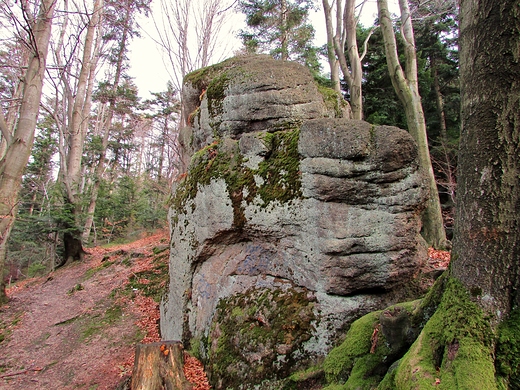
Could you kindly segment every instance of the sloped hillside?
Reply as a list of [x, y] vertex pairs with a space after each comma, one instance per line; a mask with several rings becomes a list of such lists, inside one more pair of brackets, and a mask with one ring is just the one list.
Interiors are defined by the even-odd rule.
[[[168, 278], [168, 232], [162, 231], [128, 244], [91, 248], [84, 262], [76, 262], [60, 269], [45, 277], [30, 279], [8, 289], [10, 304], [0, 308], [0, 389], [98, 389], [124, 389], [129, 379], [133, 364], [134, 345], [138, 342], [159, 341], [158, 321], [159, 317], [158, 302], [166, 286]], [[199, 384], [193, 386], [197, 389], [205, 389], [203, 371], [197, 361], [187, 358], [188, 380], [198, 377]]]

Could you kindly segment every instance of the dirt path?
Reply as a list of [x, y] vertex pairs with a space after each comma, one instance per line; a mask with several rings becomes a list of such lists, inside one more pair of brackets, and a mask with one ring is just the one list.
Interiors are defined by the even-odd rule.
[[[10, 303], [0, 309], [0, 390], [34, 389], [58, 390], [77, 389], [115, 389], [132, 371], [134, 344], [144, 339], [148, 341], [158, 341], [157, 319], [159, 315], [157, 303], [134, 286], [144, 286], [150, 283], [146, 275], [159, 273], [155, 267], [158, 261], [162, 261], [163, 270], [167, 268], [167, 232], [161, 232], [126, 245], [90, 249], [85, 261], [74, 263], [57, 270], [47, 277], [28, 280], [9, 290]], [[128, 285], [132, 277], [135, 284]]]

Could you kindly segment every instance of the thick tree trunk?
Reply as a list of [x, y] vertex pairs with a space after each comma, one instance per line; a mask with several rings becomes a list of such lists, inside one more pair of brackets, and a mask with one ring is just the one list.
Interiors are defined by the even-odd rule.
[[482, 307], [499, 320], [520, 304], [519, 290], [520, 286], [520, 89], [520, 18], [520, 3], [516, 0], [475, 1], [461, 0], [461, 82], [462, 127], [458, 169], [458, 201], [454, 251], [453, 274], [473, 293]]
[[31, 154], [40, 103], [48, 49], [55, 6], [55, 0], [45, 0], [41, 2], [38, 18], [34, 24], [28, 27], [32, 33], [31, 48], [33, 52], [28, 64], [27, 70], [24, 77], [24, 86], [18, 120], [12, 141], [7, 147], [5, 155], [0, 162], [0, 303], [6, 302], [5, 285], [3, 279], [3, 275], [7, 245], [12, 226], [15, 220], [18, 207], [18, 199], [23, 172]]
[[84, 253], [81, 242], [82, 238], [79, 217], [81, 212], [80, 197], [83, 182], [82, 173], [82, 160], [85, 141], [89, 121], [93, 88], [93, 80], [99, 56], [99, 44], [100, 36], [96, 42], [96, 33], [100, 34], [101, 19], [103, 11], [103, 0], [95, 0], [93, 6], [93, 12], [87, 28], [82, 56], [82, 64], [79, 75], [75, 96], [70, 98], [73, 100], [72, 111], [69, 121], [68, 148], [66, 158], [62, 165], [62, 178], [66, 191], [65, 201], [66, 207], [71, 210], [72, 218], [63, 228], [67, 231], [63, 238], [65, 253], [61, 265], [72, 259], [82, 259]]
[[186, 379], [183, 370], [183, 348], [181, 342], [171, 341], [160, 342], [145, 344], [139, 344], [136, 346], [135, 359], [131, 384], [131, 390], [158, 390], [162, 389], [173, 390], [191, 390], [192, 386]]
[[[459, 185], [455, 237], [450, 269], [439, 279], [424, 300], [393, 306], [381, 312], [371, 313], [352, 325], [364, 328], [348, 335], [341, 351], [358, 350], [363, 338], [360, 334], [375, 335], [378, 328], [382, 342], [367, 337], [366, 350], [357, 360], [355, 376], [352, 366], [334, 367], [329, 372], [350, 376], [344, 388], [375, 388], [374, 383], [379, 383], [378, 389], [466, 389], [479, 390], [518, 389], [520, 382], [518, 347], [520, 340], [519, 319], [520, 199], [520, 24], [520, 3], [516, 0], [461, 0], [461, 78], [462, 128], [459, 158]], [[392, 335], [395, 313], [404, 320], [398, 323], [401, 336]], [[392, 351], [406, 346], [407, 353], [392, 355]], [[379, 370], [391, 365], [394, 369], [382, 374]], [[415, 340], [415, 332], [426, 323]]]
[[444, 228], [438, 191], [432, 166], [429, 151], [425, 120], [420, 96], [418, 88], [417, 73], [417, 64], [414, 39], [410, 13], [407, 0], [400, 0], [401, 17], [403, 37], [405, 42], [406, 72], [402, 68], [398, 57], [396, 40], [387, 0], [378, 0], [378, 10], [380, 22], [385, 44], [385, 52], [389, 71], [393, 86], [405, 110], [407, 120], [408, 130], [417, 143], [419, 155], [419, 163], [428, 178], [430, 195], [423, 217], [423, 236], [427, 243], [437, 248], [445, 248], [448, 244]]

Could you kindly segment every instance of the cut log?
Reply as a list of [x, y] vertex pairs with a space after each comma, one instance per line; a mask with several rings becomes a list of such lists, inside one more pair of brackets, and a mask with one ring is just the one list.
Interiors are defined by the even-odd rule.
[[190, 390], [194, 387], [187, 381], [183, 371], [183, 347], [181, 342], [177, 341], [164, 341], [152, 343], [136, 345], [135, 358], [132, 376], [131, 386], [131, 390]]

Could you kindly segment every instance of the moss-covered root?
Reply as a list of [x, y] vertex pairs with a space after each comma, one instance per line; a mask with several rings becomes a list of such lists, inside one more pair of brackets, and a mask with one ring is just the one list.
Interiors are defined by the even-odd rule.
[[520, 308], [516, 308], [510, 315], [509, 318], [500, 325], [498, 332], [498, 337], [497, 341], [495, 365], [497, 369], [497, 376], [499, 379], [499, 388], [520, 389]]
[[[394, 374], [393, 386], [384, 388], [407, 389], [455, 389], [488, 390], [497, 389], [495, 378], [495, 369], [492, 354], [493, 334], [488, 320], [478, 306], [471, 301], [469, 295], [460, 282], [454, 279], [449, 279], [440, 304], [437, 310], [424, 327], [420, 335], [406, 354], [402, 359]], [[385, 380], [386, 385], [391, 381]]]
[[[384, 356], [389, 352], [384, 343], [375, 339], [379, 333], [379, 319], [380, 311], [376, 311], [368, 314], [354, 322], [347, 333], [345, 341], [329, 353], [324, 363], [324, 369], [327, 381], [330, 385], [325, 388], [329, 390], [338, 388], [345, 389], [371, 389], [375, 387], [386, 371], [386, 366], [381, 373], [380, 371], [383, 365]], [[373, 346], [377, 344], [382, 346], [375, 351]], [[344, 384], [341, 388], [337, 384]]]
[[417, 324], [422, 312], [421, 301], [417, 300], [392, 306], [384, 310], [370, 313], [362, 317], [353, 323], [347, 333], [345, 340], [341, 345], [330, 352], [324, 363], [324, 370], [329, 386], [325, 389], [330, 390], [340, 388], [345, 390], [350, 389], [362, 390], [375, 389], [381, 382], [389, 370], [393, 369], [395, 361], [400, 358], [412, 343], [419, 332]]

